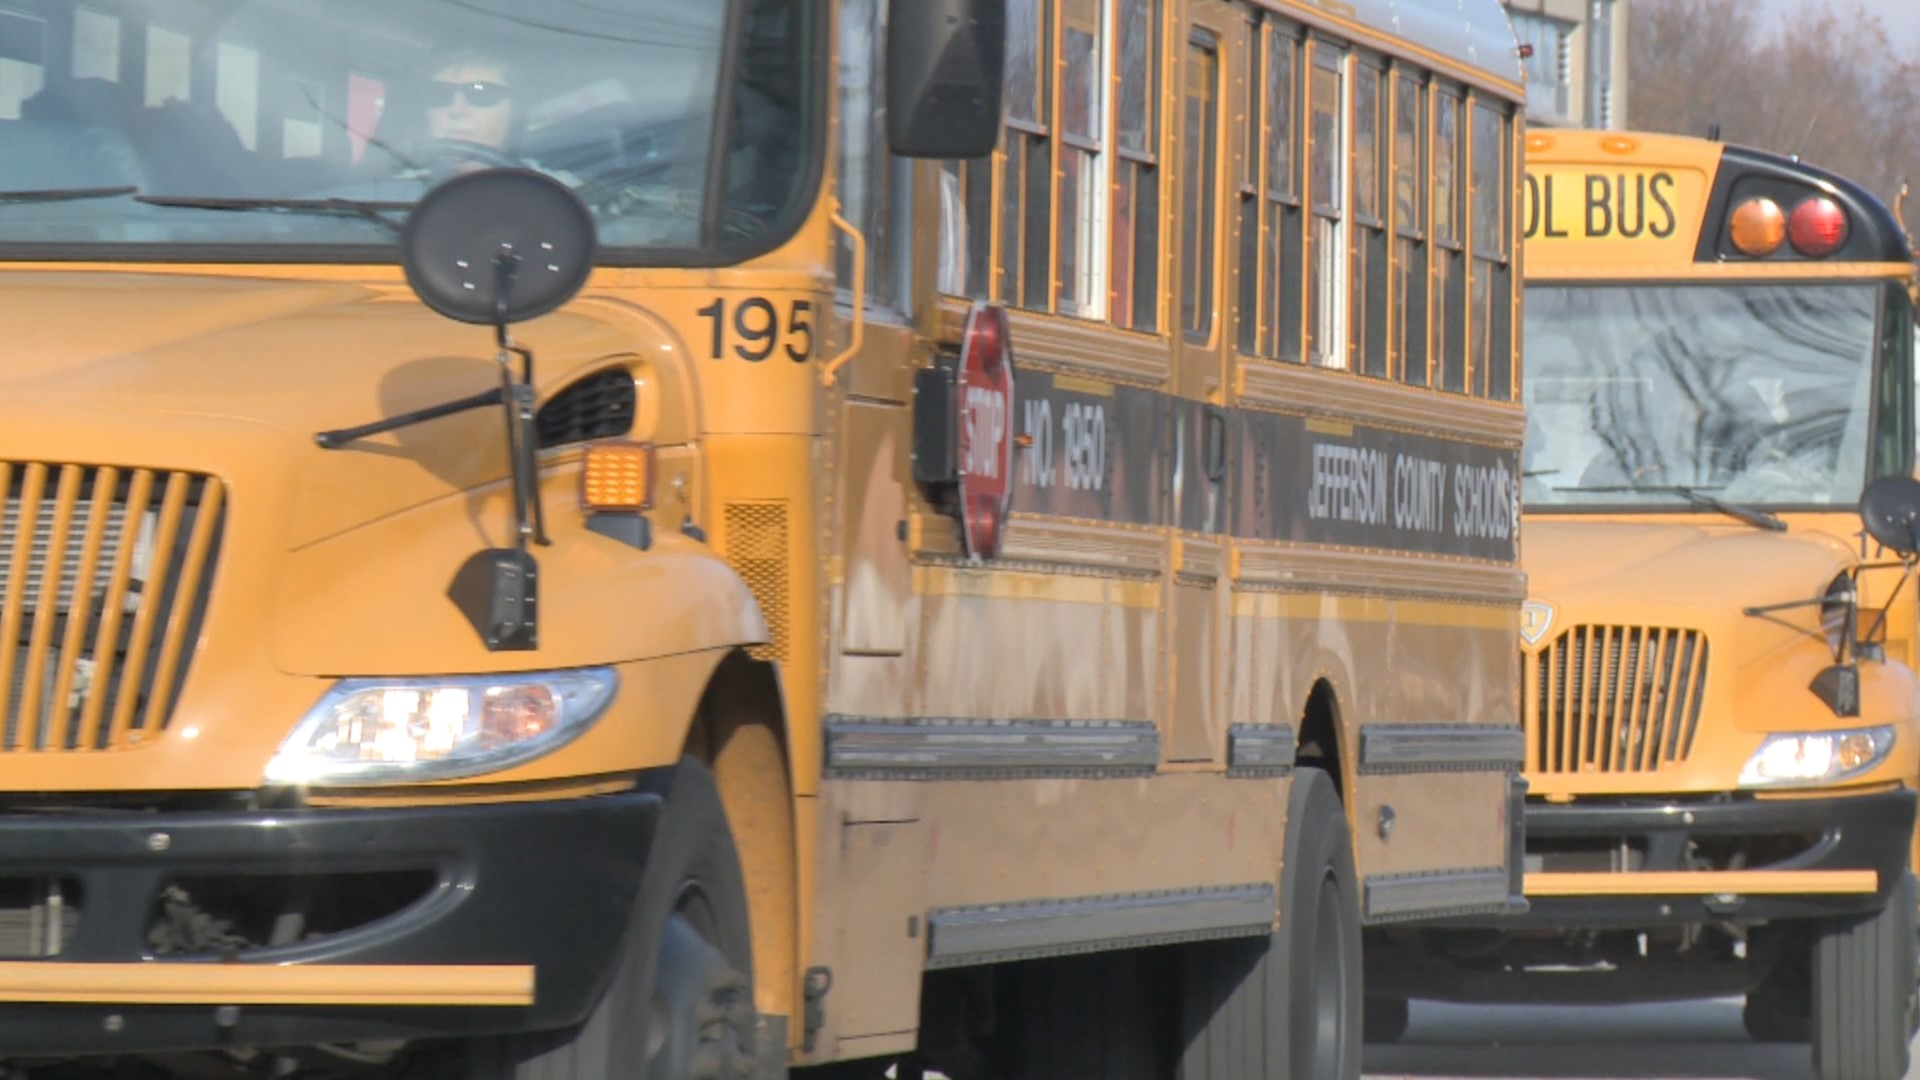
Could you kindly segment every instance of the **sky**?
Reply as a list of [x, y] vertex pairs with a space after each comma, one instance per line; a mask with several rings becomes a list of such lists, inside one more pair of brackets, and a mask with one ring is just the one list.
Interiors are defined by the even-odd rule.
[[[1878, 16], [1896, 47], [1902, 48], [1908, 62], [1920, 62], [1920, 0], [1860, 0], [1860, 6]], [[1776, 16], [1799, 10], [1803, 0], [1761, 0], [1761, 8]], [[1852, 0], [1842, 0], [1844, 4]]]

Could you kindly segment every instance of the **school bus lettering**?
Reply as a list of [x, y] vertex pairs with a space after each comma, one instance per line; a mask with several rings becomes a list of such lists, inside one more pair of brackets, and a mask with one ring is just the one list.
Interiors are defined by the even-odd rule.
[[1005, 436], [1008, 403], [1006, 391], [988, 387], [970, 386], [967, 390], [965, 426], [966, 430], [966, 452], [963, 467], [967, 475], [992, 480], [1000, 479], [1002, 460], [1000, 448]]
[[1489, 539], [1506, 539], [1512, 537], [1514, 524], [1511, 514], [1513, 502], [1512, 476], [1502, 464], [1489, 467], [1463, 467], [1454, 474], [1455, 515], [1454, 522], [1456, 534], [1462, 537]]
[[812, 302], [796, 298], [789, 305], [783, 331], [775, 302], [758, 296], [745, 299], [734, 307], [729, 323], [726, 298], [722, 297], [695, 312], [711, 326], [709, 358], [719, 360], [727, 357], [726, 337], [729, 328], [738, 342], [731, 348], [731, 354], [743, 360], [756, 363], [766, 361], [779, 349], [794, 363], [805, 363], [811, 356], [813, 345]]
[[1084, 404], [1076, 402], [1068, 405], [1062, 420], [1062, 440], [1066, 451], [1067, 487], [1073, 490], [1098, 491], [1102, 486], [1105, 473], [1107, 427], [1104, 407], [1099, 404]]
[[1054, 482], [1054, 457], [1055, 447], [1052, 404], [1049, 400], [1029, 398], [1022, 403], [1025, 416], [1023, 433], [1030, 441], [1021, 456], [1021, 483], [1044, 489], [1052, 487]]
[[1678, 222], [1670, 197], [1676, 185], [1675, 179], [1671, 173], [1663, 171], [1655, 174], [1648, 182], [1648, 191], [1655, 205], [1664, 216], [1664, 224], [1651, 226], [1653, 235], [1663, 239], [1673, 235], [1677, 228]]
[[1677, 234], [1681, 220], [1674, 201], [1679, 181], [1671, 170], [1659, 170], [1528, 173], [1525, 182], [1524, 238], [1603, 240], [1669, 239]]
[[1443, 528], [1445, 509], [1444, 499], [1446, 468], [1441, 461], [1403, 454], [1395, 463], [1394, 523], [1399, 529], [1437, 532]]
[[1327, 519], [1373, 525], [1386, 523], [1389, 490], [1387, 455], [1378, 450], [1353, 446], [1316, 443], [1312, 448], [1313, 480], [1308, 499], [1309, 515], [1316, 519]]
[[1441, 461], [1355, 445], [1315, 443], [1312, 448], [1312, 483], [1308, 495], [1308, 516], [1313, 519], [1377, 526], [1392, 525], [1396, 530], [1438, 532], [1446, 527], [1446, 505], [1443, 496], [1450, 482], [1453, 494], [1452, 530], [1455, 536], [1468, 539], [1501, 540], [1513, 537], [1512, 474], [1503, 462], [1482, 466], [1462, 465], [1451, 470]]

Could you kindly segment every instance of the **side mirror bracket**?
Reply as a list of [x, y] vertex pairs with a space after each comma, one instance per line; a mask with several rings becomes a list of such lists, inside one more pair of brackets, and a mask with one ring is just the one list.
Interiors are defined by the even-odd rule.
[[487, 392], [359, 426], [318, 433], [315, 441], [324, 449], [339, 449], [362, 437], [485, 406], [502, 407], [510, 469], [514, 523], [513, 547], [479, 550], [456, 571], [447, 594], [492, 651], [537, 649], [538, 566], [527, 545], [549, 545], [539, 496], [533, 353], [512, 341], [509, 326], [553, 311], [575, 296], [592, 270], [597, 238], [592, 214], [571, 187], [531, 169], [493, 168], [460, 175], [434, 188], [413, 210], [403, 234], [402, 260], [409, 286], [430, 309], [458, 322], [493, 326], [500, 384]]

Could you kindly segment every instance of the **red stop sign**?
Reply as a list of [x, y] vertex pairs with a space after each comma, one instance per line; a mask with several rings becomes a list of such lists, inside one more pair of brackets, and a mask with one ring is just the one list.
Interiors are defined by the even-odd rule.
[[1014, 459], [1014, 371], [1008, 324], [1004, 308], [977, 301], [970, 311], [964, 331], [958, 390], [959, 491], [963, 540], [968, 557], [978, 559], [995, 558], [1000, 550], [1011, 500]]

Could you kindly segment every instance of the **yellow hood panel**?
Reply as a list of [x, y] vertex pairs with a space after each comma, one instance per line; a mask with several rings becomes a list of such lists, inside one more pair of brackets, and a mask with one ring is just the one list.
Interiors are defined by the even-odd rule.
[[[43, 453], [34, 426], [86, 419], [88, 459], [104, 464], [146, 464], [157, 450], [151, 440], [122, 434], [131, 416], [160, 414], [245, 421], [257, 425], [261, 454], [280, 457], [299, 493], [286, 543], [297, 549], [357, 525], [506, 476], [502, 413], [492, 408], [441, 419], [332, 451], [319, 450], [312, 436], [485, 391], [499, 382], [490, 328], [452, 323], [421, 306], [403, 287], [352, 282], [320, 283], [222, 277], [49, 270], [0, 273], [0, 327], [6, 328], [0, 372], [0, 413], [6, 413], [13, 455]], [[563, 312], [515, 328], [515, 339], [534, 350], [542, 398], [588, 369], [647, 346], [657, 336], [637, 321], [625, 327], [606, 317]], [[209, 457], [200, 466], [216, 473], [233, 463]], [[41, 408], [56, 403], [69, 408], [57, 421]]]
[[1688, 516], [1668, 522], [1565, 518], [1526, 520], [1523, 535], [1523, 557], [1532, 596], [1555, 603], [1559, 626], [1598, 621], [1644, 622], [1656, 612], [1669, 618], [1692, 611], [1693, 617], [1675, 625], [1702, 626], [1702, 620], [1737, 618], [1742, 607], [1814, 597], [1854, 556], [1831, 535], [1796, 528], [1780, 534], [1731, 521], [1724, 523]]

